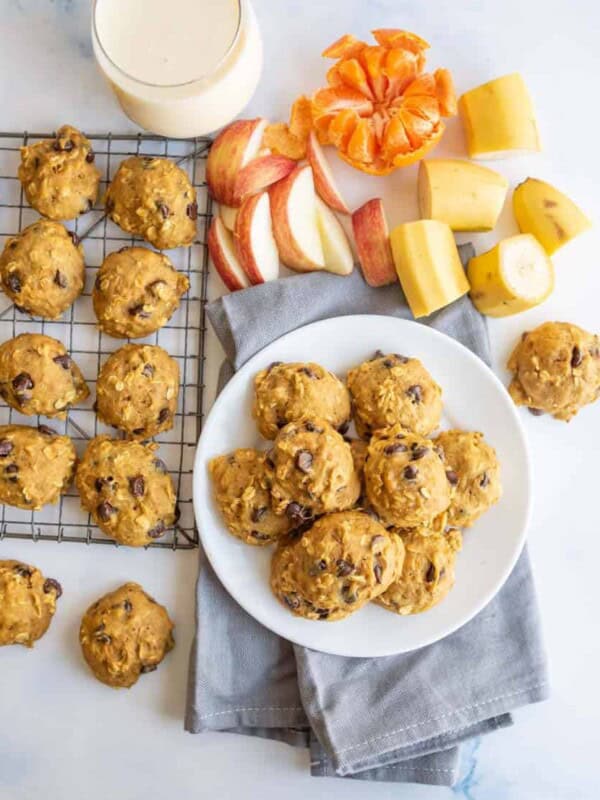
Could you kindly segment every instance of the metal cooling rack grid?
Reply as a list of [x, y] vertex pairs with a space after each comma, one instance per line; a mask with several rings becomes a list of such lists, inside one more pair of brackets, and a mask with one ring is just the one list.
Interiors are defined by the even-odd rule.
[[[38, 320], [18, 311], [5, 295], [0, 295], [0, 342], [24, 332], [44, 333], [62, 341], [80, 367], [91, 389], [90, 397], [81, 405], [71, 409], [65, 421], [36, 419], [71, 437], [80, 456], [91, 437], [101, 433], [114, 435], [114, 431], [100, 423], [93, 410], [97, 373], [105, 358], [125, 343], [101, 333], [97, 327], [90, 296], [97, 270], [107, 254], [126, 245], [138, 244], [149, 246], [142, 240], [129, 236], [105, 217], [101, 198], [120, 161], [133, 154], [171, 157], [187, 172], [197, 192], [198, 212], [198, 237], [191, 247], [166, 251], [175, 267], [186, 274], [190, 281], [190, 290], [169, 322], [157, 333], [135, 342], [161, 345], [179, 362], [181, 378], [178, 408], [173, 429], [155, 437], [161, 458], [165, 461], [176, 486], [180, 515], [178, 523], [159, 540], [147, 545], [152, 548], [192, 549], [199, 546], [192, 505], [192, 473], [194, 452], [202, 423], [205, 359], [205, 309], [208, 279], [208, 254], [205, 242], [211, 215], [211, 202], [204, 178], [205, 166], [210, 140], [200, 138], [175, 141], [152, 135], [87, 134], [93, 145], [102, 178], [97, 207], [66, 226], [82, 238], [86, 263], [86, 285], [83, 293], [61, 319], [56, 321]], [[34, 512], [2, 505], [0, 513], [0, 539], [19, 539], [118, 545], [102, 533], [82, 509], [76, 490], [72, 487], [56, 506], [48, 506]], [[40, 218], [28, 205], [17, 177], [21, 146], [43, 138], [52, 138], [53, 133], [0, 133], [0, 249], [7, 238]], [[36, 417], [26, 417], [0, 402], [0, 424], [16, 423], [35, 424]]]

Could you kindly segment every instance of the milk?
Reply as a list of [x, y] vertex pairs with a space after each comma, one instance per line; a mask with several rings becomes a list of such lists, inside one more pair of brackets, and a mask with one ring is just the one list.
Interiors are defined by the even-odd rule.
[[225, 125], [241, 112], [250, 99], [257, 85], [262, 65], [262, 46], [256, 18], [248, 0], [96, 0], [93, 14], [92, 37], [95, 56], [101, 69], [111, 84], [125, 113], [143, 128], [162, 135], [179, 138], [208, 134]]

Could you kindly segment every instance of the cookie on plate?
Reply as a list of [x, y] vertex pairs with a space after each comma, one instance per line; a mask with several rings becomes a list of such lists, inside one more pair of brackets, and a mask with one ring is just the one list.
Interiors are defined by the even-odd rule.
[[47, 631], [56, 609], [56, 603], [62, 592], [60, 584], [52, 578], [45, 578], [37, 568], [15, 560], [0, 560], [0, 646], [20, 644], [31, 648]]

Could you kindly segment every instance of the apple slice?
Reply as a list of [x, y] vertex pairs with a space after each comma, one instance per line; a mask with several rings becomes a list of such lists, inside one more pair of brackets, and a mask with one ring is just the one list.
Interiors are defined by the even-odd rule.
[[337, 186], [332, 172], [315, 132], [311, 130], [307, 144], [307, 159], [313, 171], [316, 191], [323, 201], [330, 207], [335, 210], [345, 214], [350, 214], [350, 210], [341, 195]]
[[206, 165], [206, 180], [210, 191], [215, 200], [220, 203], [231, 206], [236, 205], [235, 198], [235, 186], [238, 174], [244, 166], [256, 157], [261, 148], [264, 131], [268, 123], [266, 119], [258, 118], [250, 120], [241, 120], [235, 121], [225, 128], [217, 137], [211, 146]]
[[237, 216], [239, 209], [234, 207], [221, 204], [219, 207], [219, 215], [225, 226], [229, 231], [233, 232], [235, 229], [235, 224]]
[[232, 291], [246, 288], [250, 285], [250, 281], [241, 266], [236, 255], [233, 235], [227, 230], [220, 217], [215, 217], [210, 225], [207, 241], [210, 256], [218, 273], [226, 287]]
[[316, 200], [312, 170], [309, 165], [298, 166], [285, 178], [270, 187], [271, 212], [274, 235], [281, 261], [291, 269], [300, 272], [309, 272], [325, 268], [323, 251], [317, 223]]
[[272, 230], [269, 195], [266, 191], [248, 198], [242, 203], [237, 216], [234, 237], [239, 263], [253, 285], [260, 284], [277, 278], [279, 274], [279, 255]]
[[379, 197], [368, 201], [352, 214], [352, 223], [356, 246], [359, 260], [365, 280], [371, 286], [378, 287], [396, 282], [398, 277], [394, 266], [388, 228], [382, 201]]
[[325, 262], [325, 270], [340, 275], [347, 275], [351, 273], [354, 267], [354, 259], [349, 242], [343, 227], [333, 211], [325, 204], [321, 198], [316, 198], [317, 221]]
[[270, 154], [251, 159], [239, 172], [236, 179], [234, 193], [234, 206], [239, 206], [249, 195], [254, 195], [287, 176], [297, 166], [296, 162], [284, 156]]

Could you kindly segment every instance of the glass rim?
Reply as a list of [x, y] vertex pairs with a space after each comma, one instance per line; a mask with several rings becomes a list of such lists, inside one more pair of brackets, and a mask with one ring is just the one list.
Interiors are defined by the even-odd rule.
[[92, 26], [94, 38], [97, 43], [102, 54], [115, 69], [129, 80], [135, 83], [158, 89], [171, 89], [189, 86], [215, 76], [218, 71], [230, 56], [239, 38], [242, 25], [245, 20], [244, 0], [236, 0], [238, 9], [238, 19], [236, 29], [232, 40], [222, 57], [211, 71], [189, 80], [177, 83], [156, 83], [149, 81], [145, 81], [132, 75], [118, 65], [108, 53], [102, 41], [98, 31], [96, 16], [97, 8], [99, 4], [103, 0], [93, 0], [92, 19]]

